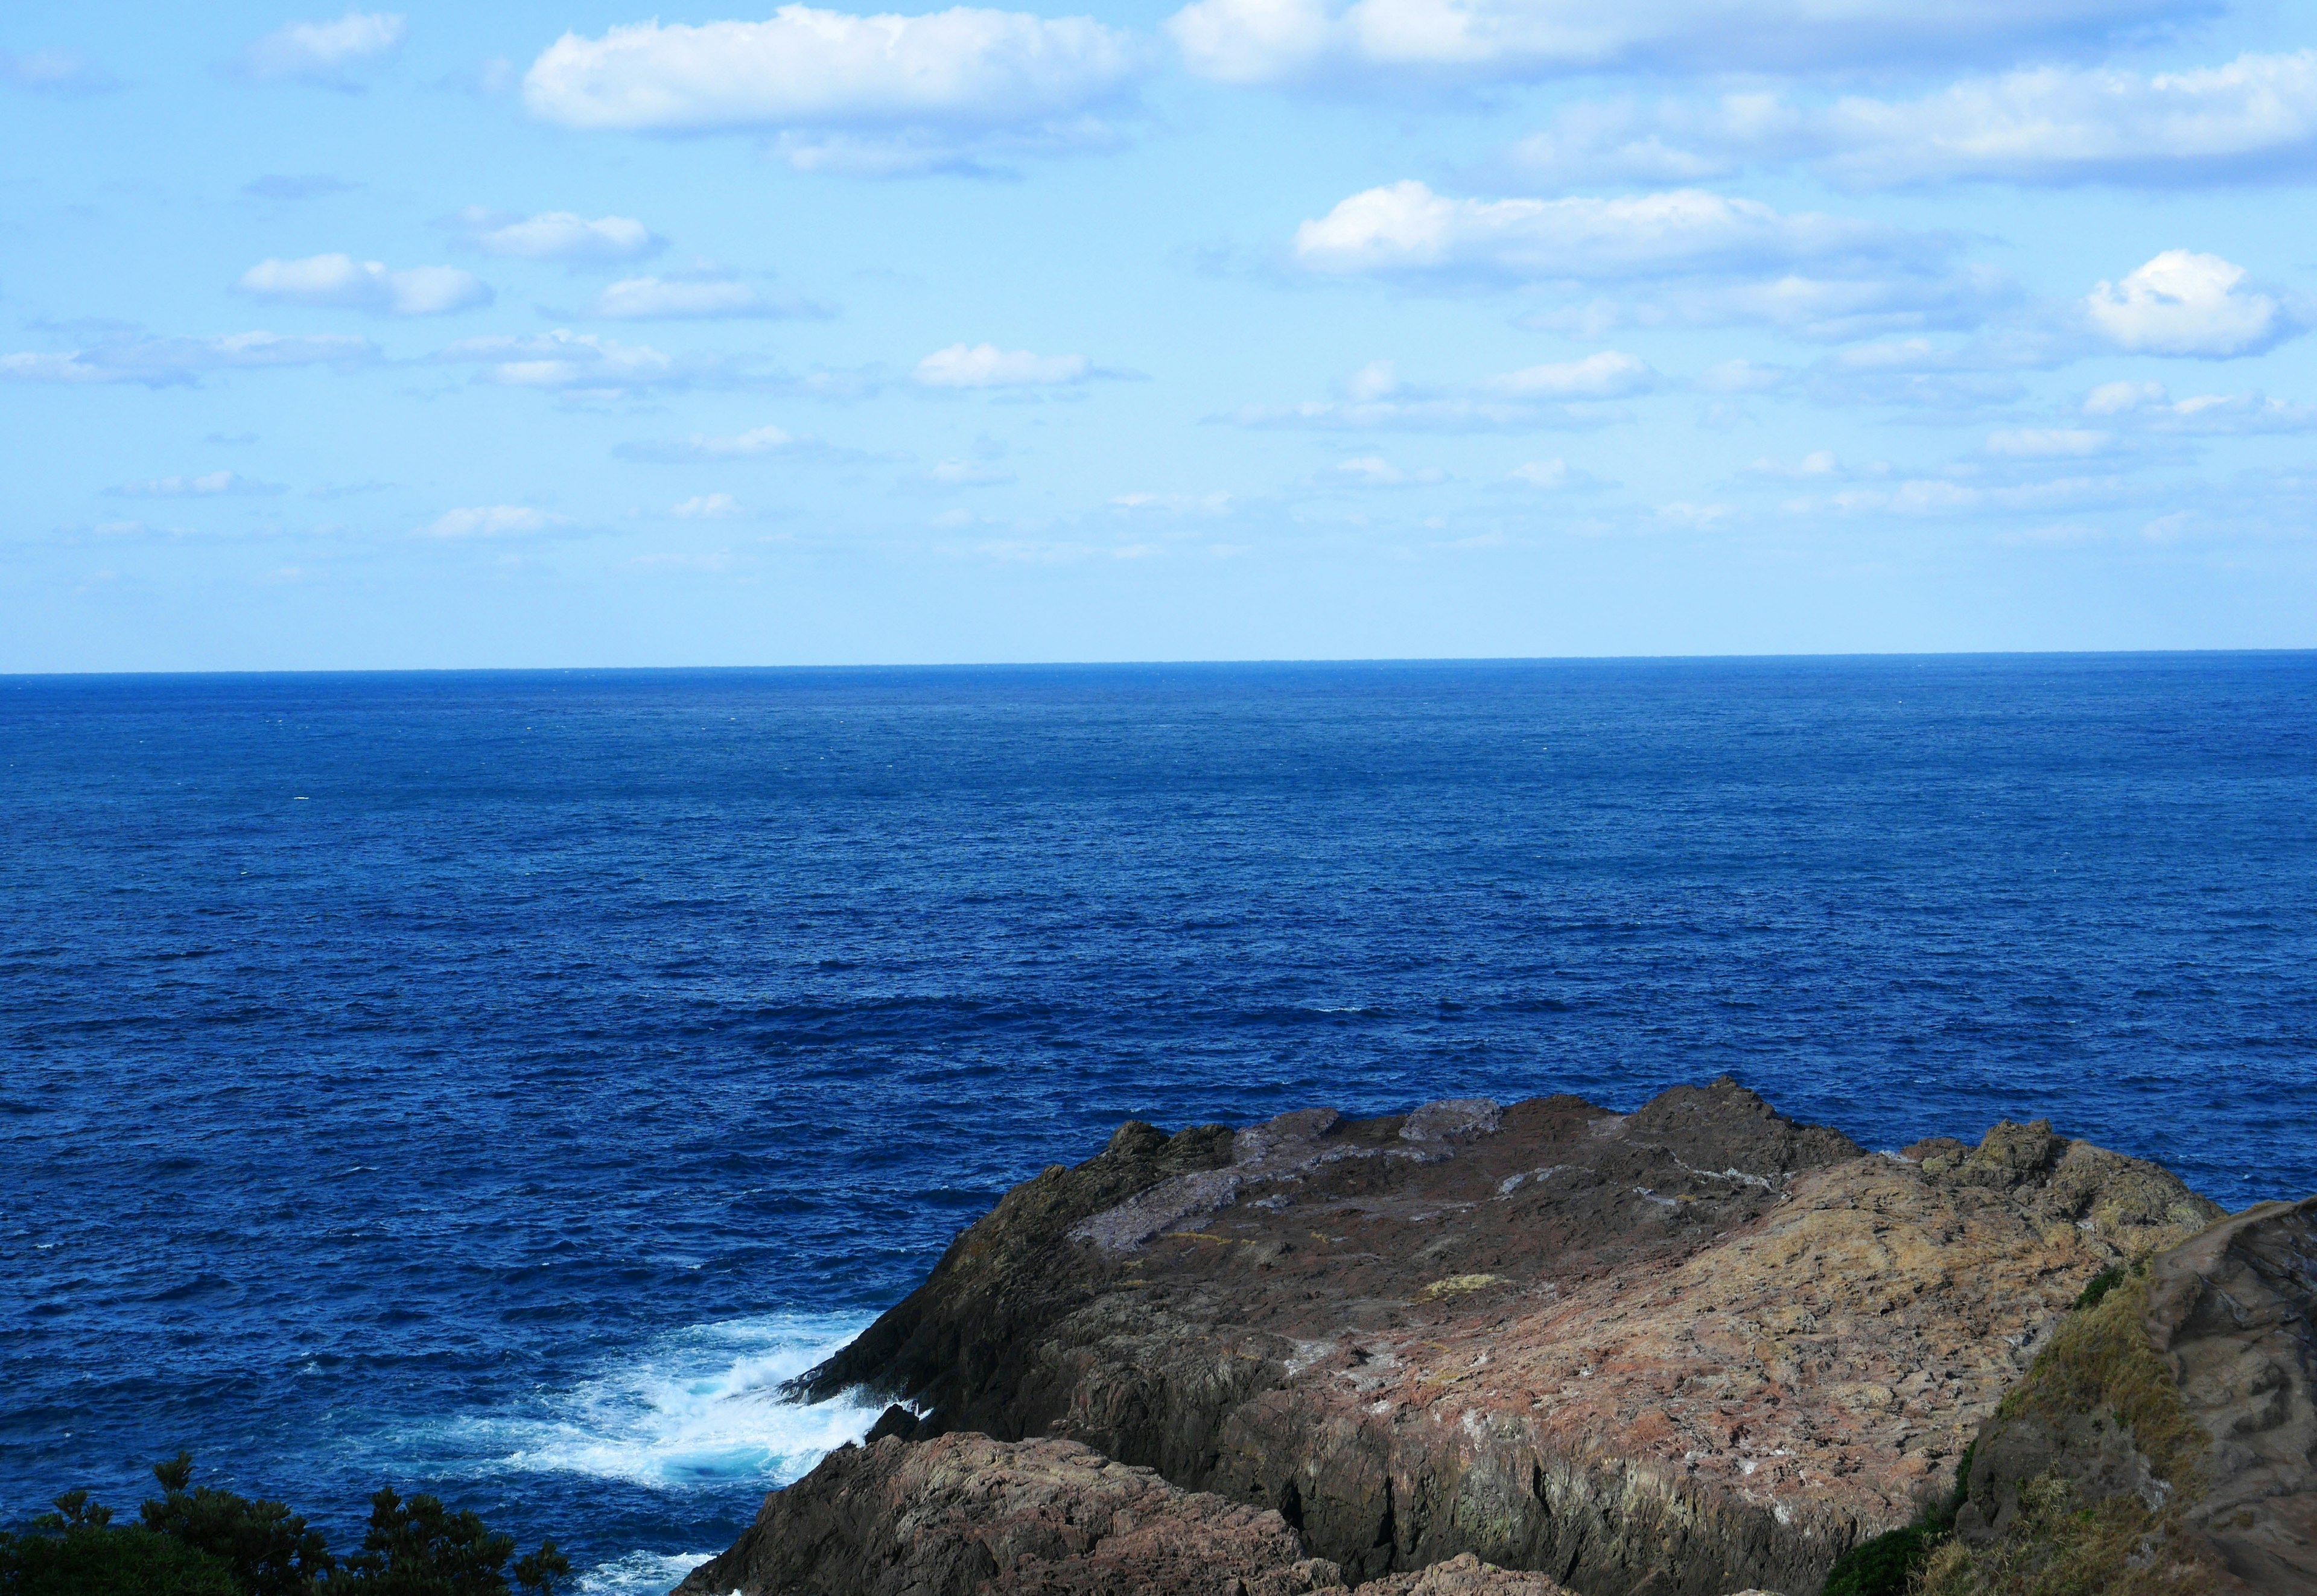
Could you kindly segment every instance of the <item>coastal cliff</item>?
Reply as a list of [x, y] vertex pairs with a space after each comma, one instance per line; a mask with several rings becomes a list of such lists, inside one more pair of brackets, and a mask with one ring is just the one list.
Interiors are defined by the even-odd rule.
[[[1371, 1120], [1309, 1109], [1243, 1129], [1123, 1127], [1096, 1159], [1027, 1181], [959, 1238], [922, 1287], [793, 1389], [802, 1398], [856, 1391], [892, 1401], [871, 1446], [841, 1453], [768, 1504], [747, 1542], [685, 1583], [684, 1592], [882, 1592], [863, 1558], [810, 1568], [789, 1556], [810, 1503], [841, 1495], [886, 1521], [929, 1488], [915, 1471], [958, 1446], [1077, 1444], [1190, 1500], [1274, 1519], [1297, 1557], [1235, 1574], [1253, 1592], [1300, 1558], [1354, 1586], [1447, 1565], [1535, 1572], [1583, 1596], [1717, 1596], [1749, 1586], [1809, 1593], [1852, 1545], [1904, 1523], [1947, 1489], [1959, 1457], [2095, 1276], [2185, 1242], [2222, 1215], [2163, 1170], [2026, 1125], [1998, 1125], [1976, 1146], [1943, 1139], [1872, 1154], [1833, 1130], [1797, 1125], [1730, 1080], [1668, 1091], [1629, 1116], [1561, 1096], [1511, 1105], [1460, 1099]], [[1001, 1450], [985, 1469], [1030, 1466]]]

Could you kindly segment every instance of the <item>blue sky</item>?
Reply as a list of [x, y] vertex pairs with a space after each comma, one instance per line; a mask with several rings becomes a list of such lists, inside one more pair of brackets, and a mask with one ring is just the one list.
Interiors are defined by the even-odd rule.
[[0, 31], [0, 415], [11, 441], [0, 547], [0, 670], [595, 665], [2286, 646], [2317, 645], [2317, 16], [2306, 6], [2128, 0], [1226, 0], [1036, 12], [517, 4], [289, 13], [273, 5], [17, 7]]

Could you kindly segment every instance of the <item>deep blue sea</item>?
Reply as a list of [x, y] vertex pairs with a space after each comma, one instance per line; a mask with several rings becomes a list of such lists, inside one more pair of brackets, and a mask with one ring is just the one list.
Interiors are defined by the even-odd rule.
[[734, 1536], [761, 1497], [872, 1415], [781, 1406], [771, 1390], [914, 1285], [955, 1231], [1040, 1166], [1090, 1155], [1121, 1119], [1239, 1121], [1314, 1102], [1377, 1112], [1445, 1095], [1579, 1092], [1615, 1107], [1729, 1071], [1790, 1112], [1883, 1147], [2022, 1116], [2169, 1164], [2228, 1206], [2317, 1190], [2317, 655], [2301, 654], [899, 670], [0, 678], [0, 1520], [75, 1484], [130, 1507], [150, 1459], [189, 1447], [212, 1481], [289, 1498], [346, 1538], [377, 1484], [434, 1491], [530, 1540], [553, 1534], [603, 1592], [654, 1591]]

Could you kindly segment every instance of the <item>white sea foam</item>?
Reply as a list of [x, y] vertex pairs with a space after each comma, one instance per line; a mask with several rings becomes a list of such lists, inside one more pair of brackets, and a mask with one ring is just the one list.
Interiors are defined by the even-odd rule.
[[659, 1554], [640, 1551], [589, 1568], [579, 1574], [576, 1586], [577, 1596], [662, 1596], [713, 1554]]
[[799, 1478], [828, 1451], [863, 1437], [881, 1410], [845, 1398], [809, 1405], [782, 1400], [779, 1385], [825, 1358], [865, 1327], [866, 1316], [783, 1314], [700, 1325], [659, 1338], [638, 1356], [567, 1392], [547, 1394], [529, 1412], [484, 1417], [464, 1424], [463, 1448], [514, 1471], [578, 1474], [659, 1489], [753, 1484], [770, 1488]]

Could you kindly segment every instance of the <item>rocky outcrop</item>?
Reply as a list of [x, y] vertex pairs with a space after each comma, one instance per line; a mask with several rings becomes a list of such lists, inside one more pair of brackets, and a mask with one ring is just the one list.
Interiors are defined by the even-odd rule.
[[2295, 1205], [2266, 1204], [2210, 1229], [2122, 1280], [2095, 1306], [2071, 1319], [1977, 1438], [1955, 1547], [1933, 1563], [1930, 1584], [1944, 1596], [2019, 1591], [2062, 1578], [2070, 1589], [2251, 1592], [2274, 1596], [2317, 1592], [2317, 1197]]
[[1543, 1572], [1587, 1596], [1712, 1596], [1749, 1585], [1807, 1592], [1854, 1541], [1909, 1520], [2088, 1280], [2105, 1267], [2178, 1241], [2219, 1215], [2162, 1170], [2060, 1137], [2045, 1124], [1998, 1125], [1977, 1146], [1940, 1139], [1893, 1154], [1869, 1153], [1834, 1131], [1796, 1125], [1728, 1080], [1667, 1092], [1629, 1116], [1561, 1096], [1507, 1106], [1463, 1099], [1367, 1121], [1311, 1109], [1239, 1131], [1123, 1128], [1098, 1159], [1026, 1182], [958, 1240], [926, 1285], [796, 1389], [815, 1398], [856, 1387], [906, 1404], [879, 1426], [894, 1439], [962, 1432], [1070, 1439], [1185, 1487], [1269, 1511], [1354, 1585], [1473, 1556], [1485, 1565]]
[[[1048, 1439], [1004, 1444], [977, 1434], [956, 1434], [913, 1446], [890, 1438], [834, 1452], [801, 1482], [770, 1497], [757, 1520], [732, 1549], [692, 1573], [677, 1596], [1297, 1596], [1345, 1591], [1337, 1565], [1307, 1556], [1280, 1514], [1173, 1487], [1150, 1470], [1120, 1465], [1072, 1442]], [[1468, 1556], [1369, 1587], [1382, 1596], [1565, 1596], [1549, 1578], [1489, 1567]]]

